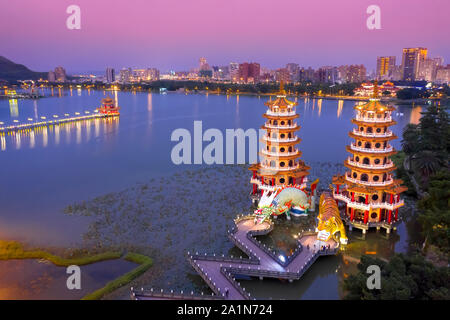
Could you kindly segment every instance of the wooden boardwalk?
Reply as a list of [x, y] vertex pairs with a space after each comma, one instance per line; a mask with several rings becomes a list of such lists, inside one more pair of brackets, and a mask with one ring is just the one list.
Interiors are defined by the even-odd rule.
[[251, 295], [235, 280], [235, 275], [242, 275], [262, 278], [266, 277], [271, 278], [286, 279], [290, 281], [299, 280], [320, 255], [335, 255], [339, 248], [339, 244], [333, 240], [326, 242], [317, 241], [317, 234], [312, 232], [301, 234], [298, 240], [298, 246], [290, 257], [281, 257], [258, 241], [255, 236], [269, 233], [273, 228], [273, 224], [268, 222], [255, 225], [253, 216], [243, 216], [235, 219], [236, 227], [228, 233], [230, 240], [250, 257], [247, 259], [240, 259], [188, 253], [188, 260], [195, 270], [199, 273], [215, 294], [214, 296], [197, 296], [184, 294], [164, 293], [132, 290], [132, 298], [137, 300], [158, 299], [226, 299], [235, 300], [252, 299]]

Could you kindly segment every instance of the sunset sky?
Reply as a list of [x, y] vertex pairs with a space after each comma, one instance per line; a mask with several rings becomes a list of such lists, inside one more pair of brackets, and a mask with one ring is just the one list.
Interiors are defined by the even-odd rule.
[[[396, 55], [399, 64], [403, 47], [427, 46], [430, 56], [443, 56], [446, 64], [450, 62], [449, 20], [450, 1], [446, 0], [275, 0], [30, 0], [0, 0], [0, 55], [38, 71], [47, 71], [60, 64], [70, 72], [102, 70], [107, 66], [121, 67], [156, 67], [164, 71], [171, 70], [187, 70], [198, 65], [198, 57], [205, 56], [211, 65], [224, 65], [230, 62], [256, 61], [267, 67], [276, 68], [293, 61], [303, 66], [319, 67], [323, 65], [364, 64], [371, 70], [375, 68], [376, 57], [380, 55]], [[66, 28], [66, 8], [73, 3], [81, 7], [81, 30], [70, 30]], [[373, 4], [379, 5], [381, 9], [381, 30], [368, 30], [366, 26], [367, 7]]]

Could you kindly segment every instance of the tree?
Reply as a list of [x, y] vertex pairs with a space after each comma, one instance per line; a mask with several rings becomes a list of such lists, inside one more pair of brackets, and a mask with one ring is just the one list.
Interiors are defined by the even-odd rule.
[[[361, 260], [358, 266], [358, 272], [344, 280], [344, 288], [347, 292], [345, 299], [358, 300], [413, 300], [450, 299], [450, 269], [445, 267], [436, 267], [426, 260], [422, 255], [416, 254], [410, 256], [406, 256], [402, 254], [396, 254], [387, 262], [365, 255], [361, 256]], [[368, 275], [365, 270], [371, 265], [378, 265], [381, 270], [381, 289], [375, 289], [369, 290], [366, 283]]]
[[428, 150], [423, 150], [416, 154], [414, 158], [415, 160], [415, 164], [422, 174], [424, 179], [423, 178], [423, 182], [428, 182], [429, 177], [440, 169], [441, 165], [441, 160], [437, 157], [435, 152]]
[[430, 242], [438, 247], [445, 252], [450, 252], [450, 171], [445, 169], [431, 177], [428, 189], [428, 196], [422, 199], [418, 203], [418, 207], [420, 211], [418, 219], [422, 226], [424, 235]]
[[404, 129], [402, 136], [403, 138], [401, 142], [402, 148], [404, 152], [408, 155], [409, 161], [409, 167], [411, 170], [411, 164], [412, 158], [420, 149], [420, 133], [419, 126], [414, 124], [407, 124]]

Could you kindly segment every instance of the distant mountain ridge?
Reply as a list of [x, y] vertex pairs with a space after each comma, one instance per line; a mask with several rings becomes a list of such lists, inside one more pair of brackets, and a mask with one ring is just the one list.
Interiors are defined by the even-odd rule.
[[0, 80], [5, 80], [11, 82], [19, 80], [37, 80], [42, 78], [47, 80], [48, 72], [36, 72], [29, 69], [25, 66], [21, 64], [17, 64], [10, 60], [0, 55]]

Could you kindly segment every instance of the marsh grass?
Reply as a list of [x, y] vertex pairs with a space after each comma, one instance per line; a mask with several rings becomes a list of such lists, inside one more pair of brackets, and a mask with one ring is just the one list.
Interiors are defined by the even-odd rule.
[[0, 260], [21, 259], [41, 259], [49, 261], [58, 266], [63, 266], [78, 265], [80, 266], [107, 260], [118, 259], [121, 257], [121, 252], [113, 251], [108, 251], [92, 255], [88, 255], [71, 258], [62, 257], [40, 249], [36, 249], [26, 250], [21, 243], [14, 241], [6, 241], [0, 240]]
[[152, 259], [144, 255], [130, 252], [126, 254], [124, 258], [125, 260], [139, 264], [139, 266], [127, 273], [107, 283], [104, 287], [93, 292], [89, 294], [82, 298], [82, 300], [96, 300], [100, 299], [104, 296], [129, 283], [133, 280], [141, 275], [145, 272], [151, 267], [153, 263]]

